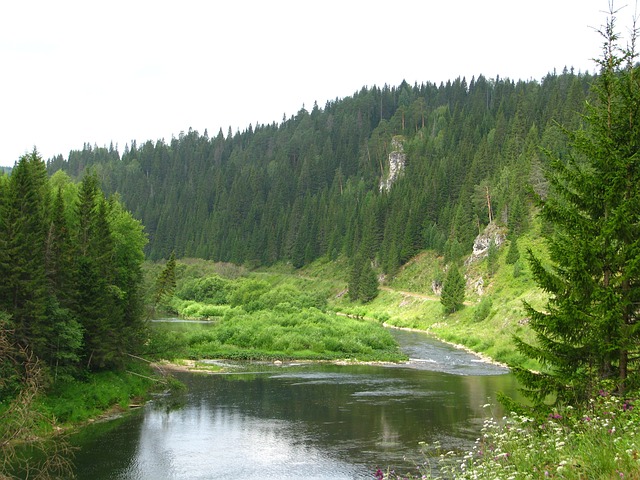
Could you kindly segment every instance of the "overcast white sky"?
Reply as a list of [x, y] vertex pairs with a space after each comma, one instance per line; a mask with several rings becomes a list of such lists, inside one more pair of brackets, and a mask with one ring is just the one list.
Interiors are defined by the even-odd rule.
[[[349, 96], [364, 86], [397, 86], [405, 78], [410, 84], [482, 75], [541, 80], [550, 71], [568, 66], [580, 71], [595, 71], [592, 59], [600, 54], [601, 39], [594, 29], [605, 23], [608, 0], [478, 0], [324, 1], [242, 0], [211, 1], [115, 0], [105, 1], [25, 0], [1, 2], [0, 16], [0, 165], [11, 165], [35, 145], [45, 159], [81, 148], [85, 142], [105, 147], [112, 141], [122, 153], [126, 142], [169, 139], [191, 128], [215, 136], [219, 129], [245, 130], [249, 124], [278, 122], [317, 101], [322, 108], [327, 100]], [[618, 15], [619, 30], [626, 35], [636, 0], [616, 0], [616, 7], [627, 5]]]

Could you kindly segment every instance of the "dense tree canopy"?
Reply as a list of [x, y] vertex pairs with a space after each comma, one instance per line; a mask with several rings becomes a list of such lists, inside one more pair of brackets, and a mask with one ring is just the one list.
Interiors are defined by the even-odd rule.
[[[352, 258], [361, 253], [389, 275], [421, 249], [432, 248], [455, 260], [470, 250], [474, 238], [490, 217], [485, 193], [490, 192], [492, 217], [518, 234], [527, 228], [527, 211], [532, 199], [528, 184], [537, 192], [548, 190], [548, 182], [541, 174], [547, 160], [539, 154], [539, 144], [565, 155], [568, 146], [557, 124], [577, 124], [593, 77], [567, 70], [559, 74], [551, 73], [539, 81], [517, 82], [500, 78], [461, 78], [438, 85], [432, 83], [364, 88], [349, 97], [309, 110], [304, 109], [279, 124], [255, 125], [241, 132], [211, 136], [190, 130], [171, 140], [130, 144], [121, 155], [116, 149], [85, 146], [83, 150], [50, 159], [47, 166], [51, 173], [61, 169], [80, 179], [86, 169], [93, 169], [107, 194], [118, 192], [137, 218], [141, 218], [150, 236], [146, 252], [151, 259], [168, 258], [173, 250], [178, 258], [191, 256], [252, 266], [287, 261], [298, 267], [324, 255], [332, 259], [343, 253]], [[387, 174], [394, 137], [401, 142], [407, 159], [404, 172], [388, 191], [379, 188], [381, 178]]]
[[10, 176], [0, 178], [0, 310], [9, 316], [0, 327], [11, 333], [6, 337], [18, 347], [32, 352], [49, 367], [53, 375], [72, 374], [83, 368], [96, 369], [121, 365], [124, 353], [135, 351], [142, 339], [143, 324], [140, 298], [141, 268], [146, 240], [141, 224], [126, 211], [116, 197], [105, 199], [95, 175], [86, 175], [78, 188], [61, 172], [48, 179], [44, 162], [35, 150], [20, 158]]

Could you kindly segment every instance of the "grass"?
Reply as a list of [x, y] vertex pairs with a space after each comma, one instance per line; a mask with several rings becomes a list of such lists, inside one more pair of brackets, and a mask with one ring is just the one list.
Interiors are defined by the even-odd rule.
[[309, 359], [320, 360], [353, 359], [361, 361], [401, 361], [406, 360], [392, 336], [377, 320], [373, 322], [327, 311], [327, 299], [340, 284], [332, 279], [316, 279], [302, 275], [294, 275], [283, 266], [279, 266], [272, 272], [259, 272], [231, 279], [224, 279], [215, 274], [202, 278], [182, 279], [175, 295], [166, 305], [182, 317], [215, 319], [207, 328], [194, 331], [157, 330], [149, 344], [149, 353], [157, 357], [163, 355], [171, 359], [186, 357], [192, 359], [216, 358], [251, 359]]
[[397, 345], [390, 333], [377, 323], [345, 317], [323, 312], [315, 308], [289, 309], [282, 305], [273, 310], [262, 310], [254, 312], [247, 312], [240, 308], [231, 309], [221, 320], [209, 328], [185, 333], [164, 331], [164, 341], [173, 346], [169, 349], [176, 357], [185, 356], [192, 359], [215, 358], [254, 359], [305, 359], [328, 360], [350, 358], [362, 361], [403, 361], [407, 357], [400, 353]]
[[115, 405], [123, 409], [127, 408], [133, 399], [143, 398], [156, 384], [149, 366], [133, 363], [127, 366], [126, 371], [115, 372], [109, 371], [91, 374], [84, 382], [76, 380], [56, 383], [46, 396], [42, 398], [38, 407], [48, 414], [55, 417], [58, 422], [65, 424], [84, 422], [101, 414]]
[[544, 419], [515, 413], [499, 420], [489, 419], [484, 422], [482, 434], [476, 441], [473, 449], [462, 454], [458, 452], [441, 452], [438, 445], [425, 446], [428, 458], [436, 458], [439, 473], [433, 474], [429, 461], [419, 476], [397, 474], [393, 472], [380, 473], [377, 478], [388, 480], [417, 478], [428, 479], [566, 479], [640, 479], [640, 407], [635, 400], [622, 399], [602, 391], [600, 396], [594, 399], [583, 410], [570, 407], [550, 412]]

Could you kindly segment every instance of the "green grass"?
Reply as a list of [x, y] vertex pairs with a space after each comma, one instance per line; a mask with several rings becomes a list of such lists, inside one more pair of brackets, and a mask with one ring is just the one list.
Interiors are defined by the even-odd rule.
[[382, 478], [389, 480], [417, 478], [426, 479], [485, 479], [489, 480], [510, 479], [640, 479], [640, 405], [636, 406], [636, 402], [603, 393], [582, 410], [569, 407], [556, 411], [549, 412], [547, 416], [540, 418], [515, 413], [500, 420], [490, 419], [485, 421], [482, 431], [472, 450], [465, 452], [441, 452], [438, 445], [426, 446], [426, 456], [435, 460], [439, 467], [439, 474], [435, 475], [426, 470], [418, 477], [387, 472]]
[[132, 362], [125, 371], [116, 372], [112, 371], [95, 373], [88, 376], [85, 381], [76, 380], [58, 383], [41, 399], [39, 407], [45, 412], [53, 416], [61, 423], [80, 423], [96, 416], [116, 405], [122, 408], [127, 408], [133, 399], [144, 397], [157, 383], [152, 379], [154, 374], [148, 366]]
[[[534, 340], [523, 305], [523, 300], [542, 310], [546, 301], [545, 295], [534, 283], [526, 259], [528, 248], [544, 259], [546, 255], [541, 237], [539, 220], [533, 218], [531, 231], [518, 239], [520, 258], [515, 265], [505, 263], [509, 242], [499, 247], [496, 272], [491, 276], [487, 275], [487, 258], [463, 266], [462, 271], [468, 280], [464, 308], [452, 315], [445, 315], [437, 294], [432, 289], [434, 282], [443, 281], [445, 268], [443, 259], [432, 252], [423, 252], [402, 267], [394, 278], [386, 278], [378, 296], [368, 304], [352, 302], [346, 293], [349, 262], [344, 256], [332, 261], [321, 259], [296, 271], [290, 264], [281, 264], [251, 272], [244, 269], [193, 260], [179, 266], [178, 290], [199, 275], [225, 275], [227, 305], [215, 305], [193, 298], [176, 298], [171, 307], [183, 317], [220, 319], [230, 314], [231, 307], [241, 307], [247, 312], [293, 308], [302, 309], [314, 307], [324, 312], [331, 310], [348, 316], [401, 327], [424, 330], [445, 341], [463, 345], [498, 361], [536, 369], [540, 366], [517, 353], [514, 348], [513, 336], [519, 336], [529, 343]], [[331, 347], [323, 348], [320, 343], [299, 337], [312, 333], [300, 331], [298, 336], [286, 331], [283, 335], [290, 340], [286, 346], [270, 344], [263, 339], [264, 333], [255, 333], [255, 338], [244, 337], [231, 347], [227, 344], [225, 351], [247, 355], [248, 350], [255, 349], [264, 354], [269, 352], [292, 355], [298, 345], [302, 351], [333, 354]], [[216, 351], [216, 342], [210, 342], [190, 351], [193, 355]], [[351, 354], [354, 349], [349, 347], [344, 353]]]
[[187, 333], [169, 332], [163, 333], [173, 338], [173, 353], [195, 359], [212, 358], [256, 359], [322, 359], [326, 360], [350, 358], [362, 361], [401, 361], [407, 358], [399, 352], [398, 347], [390, 333], [377, 323], [345, 317], [311, 308], [296, 309], [281, 305], [273, 310], [262, 310], [254, 312], [247, 312], [240, 308], [230, 309], [224, 317], [209, 328]]

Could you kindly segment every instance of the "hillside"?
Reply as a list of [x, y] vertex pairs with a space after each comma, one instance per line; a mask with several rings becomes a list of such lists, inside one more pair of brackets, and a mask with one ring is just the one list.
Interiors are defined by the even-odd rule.
[[[432, 251], [421, 252], [400, 268], [394, 278], [384, 279], [377, 297], [370, 303], [351, 302], [345, 293], [347, 289], [348, 260], [344, 258], [333, 261], [319, 260], [299, 270], [273, 267], [266, 270], [266, 275], [272, 279], [281, 276], [289, 282], [296, 278], [308, 283], [307, 287], [327, 292], [331, 308], [346, 314], [376, 320], [391, 326], [424, 330], [441, 339], [485, 355], [499, 362], [535, 368], [541, 367], [516, 352], [513, 342], [513, 334], [531, 340], [532, 332], [526, 327], [528, 320], [522, 301], [526, 301], [541, 309], [547, 300], [545, 294], [535, 283], [524, 254], [515, 259], [509, 257], [514, 240], [508, 240], [498, 248], [496, 265], [490, 270], [487, 256], [472, 261], [472, 255], [466, 256], [461, 271], [466, 280], [465, 305], [460, 311], [450, 315], [444, 315], [438, 284], [444, 276], [447, 267], [443, 257]], [[545, 256], [545, 248], [540, 236], [541, 223], [535, 218], [531, 218], [531, 229], [517, 240], [518, 250], [524, 252], [530, 248], [538, 255]]]
[[[173, 249], [178, 257], [196, 257], [256, 267], [289, 261], [296, 269], [321, 258], [370, 258], [389, 279], [418, 252], [431, 249], [449, 261], [470, 253], [474, 238], [491, 219], [507, 228], [511, 239], [526, 233], [533, 190], [543, 194], [547, 187], [542, 175], [547, 160], [539, 148], [546, 148], [563, 158], [567, 144], [559, 125], [575, 127], [594, 77], [566, 72], [547, 75], [542, 81], [516, 82], [499, 78], [458, 79], [438, 85], [432, 83], [364, 88], [349, 97], [301, 111], [278, 124], [249, 126], [244, 132], [220, 132], [214, 137], [191, 130], [168, 142], [153, 141], [127, 146], [122, 154], [115, 149], [86, 146], [64, 158], [60, 156], [48, 160], [49, 173], [62, 169], [73, 177], [81, 177], [88, 168], [96, 172], [106, 192], [117, 193], [145, 227], [150, 239], [146, 252], [149, 259], [167, 258]], [[390, 168], [395, 179], [389, 180]]]

